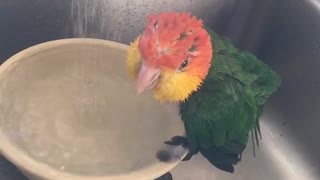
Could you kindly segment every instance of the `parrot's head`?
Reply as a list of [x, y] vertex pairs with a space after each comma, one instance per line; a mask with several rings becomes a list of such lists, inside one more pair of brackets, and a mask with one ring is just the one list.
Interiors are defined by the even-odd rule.
[[137, 84], [137, 93], [139, 94], [147, 89], [152, 89], [155, 99], [163, 102], [167, 101], [174, 102], [184, 101], [195, 91], [200, 87], [207, 75], [211, 64], [213, 53], [210, 37], [206, 30], [204, 29], [202, 21], [194, 17], [187, 13], [164, 12], [157, 15], [151, 15], [147, 16], [147, 24], [142, 34], [131, 44], [128, 52], [127, 67], [130, 75], [138, 79]]

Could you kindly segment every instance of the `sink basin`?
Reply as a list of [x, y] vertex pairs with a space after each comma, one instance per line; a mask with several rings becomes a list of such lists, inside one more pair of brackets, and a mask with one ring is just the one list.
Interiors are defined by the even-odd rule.
[[5, 62], [0, 68], [0, 148], [3, 155], [16, 165], [31, 179], [65, 179], [82, 180], [86, 179], [97, 180], [146, 180], [155, 179], [169, 171], [178, 164], [178, 160], [171, 163], [162, 163], [155, 158], [157, 151], [165, 147], [163, 142], [176, 135], [183, 135], [184, 131], [182, 122], [179, 118], [176, 105], [170, 104], [161, 104], [155, 101], [150, 94], [137, 97], [135, 89], [135, 82], [128, 78], [125, 67], [125, 61], [127, 46], [119, 43], [103, 40], [81, 38], [79, 39], [63, 39], [39, 44], [16, 54]]
[[[194, 156], [191, 161], [180, 163], [171, 171], [175, 180], [210, 180], [214, 179], [227, 180], [320, 180], [320, 145], [319, 140], [320, 130], [320, 94], [320, 78], [319, 74], [320, 44], [320, 5], [318, 0], [175, 0], [150, 0], [146, 1], [138, 0], [33, 0], [26, 1], [16, 0], [8, 0], [0, 3], [0, 60], [4, 61], [14, 54], [33, 45], [46, 41], [64, 38], [90, 38], [105, 39], [125, 44], [129, 44], [140, 34], [145, 24], [145, 15], [154, 12], [169, 10], [190, 12], [203, 20], [206, 25], [213, 29], [219, 34], [229, 37], [238, 48], [252, 52], [273, 68], [282, 77], [282, 84], [278, 91], [269, 101], [263, 114], [261, 125], [263, 138], [260, 143], [260, 149], [256, 151], [256, 157], [253, 157], [252, 146], [251, 142], [247, 147], [240, 164], [236, 166], [234, 174], [223, 173], [210, 165], [201, 155]], [[1, 179], [12, 179], [13, 174], [0, 166], [0, 177], [5, 176]]]

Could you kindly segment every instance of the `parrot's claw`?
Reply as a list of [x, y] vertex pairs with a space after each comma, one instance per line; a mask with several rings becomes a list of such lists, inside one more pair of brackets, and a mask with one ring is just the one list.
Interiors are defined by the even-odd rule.
[[[163, 142], [165, 143], [165, 144], [173, 146], [178, 146], [182, 145], [183, 147], [188, 148], [189, 145], [188, 144], [187, 138], [182, 136], [175, 136], [171, 138], [171, 140]], [[188, 161], [192, 158], [193, 154], [192, 153], [188, 153], [182, 160], [183, 161]]]
[[187, 138], [182, 136], [176, 136], [172, 137], [170, 141], [165, 141], [164, 143], [168, 145], [172, 145], [176, 146], [181, 145], [184, 147], [188, 147], [188, 145]]
[[192, 160], [190, 159], [194, 156], [193, 155], [192, 153], [188, 153], [184, 158], [184, 159], [181, 160], [183, 161], [187, 161]]
[[175, 143], [176, 142], [168, 141], [163, 142], [168, 145], [172, 145], [172, 146], [176, 145], [180, 145]]
[[154, 180], [173, 180], [173, 177], [171, 173], [169, 172], [167, 172], [167, 173], [156, 179]]

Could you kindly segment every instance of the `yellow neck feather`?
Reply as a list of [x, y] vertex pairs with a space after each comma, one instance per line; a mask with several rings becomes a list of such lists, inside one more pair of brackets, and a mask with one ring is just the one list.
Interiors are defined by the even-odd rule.
[[135, 79], [139, 77], [138, 76], [142, 62], [141, 55], [138, 48], [138, 45], [140, 37], [138, 37], [134, 42], [130, 44], [128, 51], [126, 65], [127, 63], [127, 70], [129, 74], [129, 76]]

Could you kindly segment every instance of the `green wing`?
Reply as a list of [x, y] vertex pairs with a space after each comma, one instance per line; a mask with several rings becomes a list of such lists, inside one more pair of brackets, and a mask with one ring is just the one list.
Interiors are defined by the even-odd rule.
[[[241, 71], [241, 65], [233, 58], [229, 58], [224, 54], [217, 54], [213, 63], [212, 66], [215, 66], [215, 71], [210, 71], [207, 79], [200, 90], [195, 93], [185, 102], [181, 104], [181, 117], [185, 123], [187, 134], [190, 139], [192, 147], [192, 151], [196, 152], [198, 144], [199, 145], [204, 148], [209, 148], [212, 146], [224, 147], [228, 153], [237, 153], [241, 152], [248, 139], [248, 133], [252, 128], [256, 118], [257, 106], [254, 97], [254, 93], [248, 84], [254, 80], [256, 76], [248, 74], [243, 74], [239, 75], [239, 78], [245, 78], [245, 83], [238, 80], [234, 75], [237, 71]], [[225, 60], [220, 62], [220, 58]]]
[[199, 151], [212, 163], [216, 165], [230, 163], [235, 164], [239, 159], [237, 155], [241, 155], [247, 144], [250, 131], [258, 144], [258, 133], [260, 133], [259, 123], [259, 119], [263, 110], [263, 107], [267, 100], [276, 90], [280, 83], [280, 79], [268, 66], [264, 64], [251, 54], [246, 52], [241, 52], [233, 46], [229, 40], [221, 38], [207, 27], [207, 29], [211, 36], [212, 43], [214, 47], [214, 55], [211, 68], [208, 76], [200, 90], [196, 92], [186, 101], [181, 104], [180, 112], [181, 117], [184, 122], [191, 152], [196, 153]]

